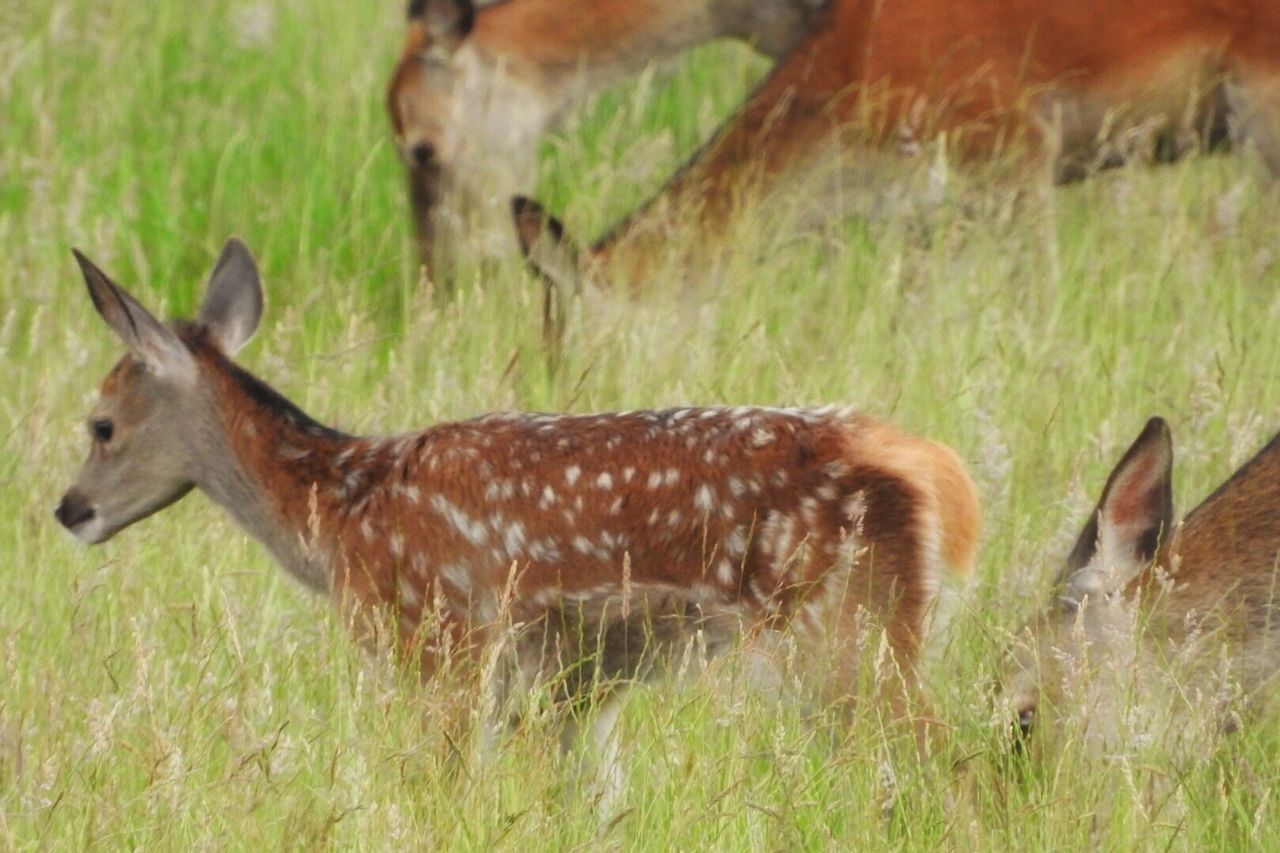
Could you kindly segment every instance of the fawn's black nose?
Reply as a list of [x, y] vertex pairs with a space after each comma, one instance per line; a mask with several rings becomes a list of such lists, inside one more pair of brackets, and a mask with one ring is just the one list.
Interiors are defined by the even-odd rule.
[[95, 508], [81, 495], [74, 492], [69, 492], [64, 495], [55, 511], [55, 516], [60, 523], [69, 530], [92, 519], [95, 515]]
[[431, 144], [424, 141], [413, 146], [410, 151], [411, 158], [416, 166], [421, 169], [429, 169], [436, 165], [436, 152], [435, 147]]

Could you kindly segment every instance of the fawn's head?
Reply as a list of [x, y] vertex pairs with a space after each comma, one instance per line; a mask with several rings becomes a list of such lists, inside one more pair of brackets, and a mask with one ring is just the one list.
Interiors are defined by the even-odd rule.
[[199, 365], [187, 342], [198, 337], [230, 356], [250, 339], [260, 320], [263, 304], [256, 264], [244, 245], [234, 238], [226, 244], [212, 274], [197, 322], [164, 324], [79, 252], [75, 252], [95, 309], [125, 344], [129, 352], [114, 365], [101, 385], [99, 398], [88, 419], [90, 452], [75, 482], [62, 498], [54, 515], [75, 536], [88, 544], [103, 542], [127, 526], [177, 501], [200, 482], [204, 453], [215, 439], [217, 419], [209, 393], [202, 385]]
[[1165, 420], [1153, 417], [1110, 474], [1100, 499], [1057, 575], [1050, 604], [1020, 632], [1011, 654], [1013, 662], [1002, 683], [1024, 739], [1043, 716], [1042, 706], [1061, 707], [1063, 687], [1069, 679], [1081, 675], [1085, 666], [1107, 666], [1134, 654], [1135, 636], [1121, 595], [1129, 583], [1152, 565], [1163, 538], [1170, 533], [1173, 520], [1172, 491], [1172, 441]]

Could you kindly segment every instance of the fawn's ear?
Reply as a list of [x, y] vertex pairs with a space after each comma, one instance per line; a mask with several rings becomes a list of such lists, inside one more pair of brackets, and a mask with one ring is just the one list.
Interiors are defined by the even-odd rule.
[[264, 302], [257, 265], [247, 247], [238, 238], [230, 238], [225, 245], [207, 284], [205, 297], [199, 313], [199, 321], [207, 327], [223, 351], [228, 355], [233, 355], [251, 339], [261, 320]]
[[407, 11], [408, 20], [421, 22], [429, 39], [429, 46], [441, 48], [447, 52], [455, 50], [474, 28], [476, 10], [473, 0], [410, 0]]
[[1107, 591], [1130, 578], [1154, 558], [1163, 537], [1170, 532], [1173, 522], [1172, 479], [1173, 448], [1169, 427], [1162, 418], [1153, 417], [1113, 470], [1107, 481], [1100, 500], [1069, 556], [1060, 579], [1063, 583], [1065, 600], [1070, 605], [1078, 605], [1086, 594]]
[[577, 293], [580, 289], [578, 262], [580, 252], [560, 221], [546, 211], [540, 203], [522, 196], [515, 196], [512, 200], [513, 218], [522, 253], [529, 266], [539, 277], [556, 286], [566, 293]]
[[190, 354], [177, 335], [77, 249], [71, 249], [84, 277], [90, 296], [97, 311], [135, 356], [157, 372], [170, 372], [188, 368], [192, 363]]

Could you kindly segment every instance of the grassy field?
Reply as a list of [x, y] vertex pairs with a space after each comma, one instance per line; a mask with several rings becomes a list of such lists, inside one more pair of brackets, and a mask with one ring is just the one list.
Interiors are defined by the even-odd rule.
[[[222, 3], [8, 0], [0, 8], [0, 643], [0, 847], [112, 848], [723, 849], [1007, 849], [1280, 847], [1280, 811], [1273, 797], [1280, 749], [1272, 720], [1189, 757], [1157, 739], [1111, 755], [1087, 755], [1070, 736], [1034, 765], [1012, 768], [992, 688], [1007, 637], [1036, 609], [1113, 462], [1151, 414], [1165, 414], [1175, 430], [1178, 508], [1185, 511], [1280, 428], [1280, 198], [1252, 156], [1195, 159], [1165, 168], [1124, 170], [1051, 193], [1032, 215], [985, 215], [1009, 205], [937, 205], [920, 220], [857, 223], [798, 238], [768, 228], [713, 283], [680, 295], [662, 292], [575, 328], [559, 371], [550, 373], [539, 345], [538, 290], [518, 262], [466, 272], [453, 299], [439, 301], [419, 279], [380, 94], [401, 34], [400, 4], [286, 0]], [[269, 303], [265, 324], [241, 360], [320, 419], [354, 431], [388, 432], [499, 408], [584, 411], [686, 403], [849, 403], [955, 446], [979, 483], [986, 514], [979, 573], [925, 671], [934, 712], [952, 729], [947, 754], [922, 764], [869, 714], [841, 733], [739, 688], [695, 683], [638, 691], [622, 718], [629, 785], [615, 812], [602, 817], [560, 769], [554, 734], [536, 723], [511, 735], [480, 774], [459, 766], [441, 724], [459, 698], [446, 684], [417, 687], [357, 652], [325, 602], [306, 595], [204, 498], [193, 497], [92, 551], [70, 541], [50, 515], [87, 447], [82, 420], [119, 345], [93, 312], [68, 248], [79, 247], [155, 308], [189, 314], [223, 240], [242, 235], [261, 261]], [[609, 94], [547, 145], [541, 195], [578, 233], [595, 233], [653, 189], [736, 102], [764, 66], [736, 46], [712, 46], [662, 79]]]

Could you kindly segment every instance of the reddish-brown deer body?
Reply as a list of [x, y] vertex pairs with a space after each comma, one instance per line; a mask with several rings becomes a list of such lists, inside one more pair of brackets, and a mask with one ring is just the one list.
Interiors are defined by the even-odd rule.
[[[1058, 714], [1081, 711], [1101, 719], [1091, 734], [1114, 739], [1118, 705], [1160, 697], [1155, 703], [1165, 710], [1191, 700], [1211, 725], [1224, 726], [1242, 709], [1231, 705], [1236, 698], [1254, 699], [1280, 675], [1280, 436], [1274, 439], [1176, 526], [1173, 513], [1171, 436], [1163, 421], [1154, 417], [1113, 471], [1100, 500], [1057, 578], [1053, 605], [1024, 631], [1006, 687], [1024, 730], [1040, 719], [1042, 704]], [[1090, 696], [1083, 710], [1064, 699], [1069, 694]]]
[[[1261, 152], [1273, 174], [1280, 171], [1280, 6], [1270, 0], [1135, 0], [1131, 2], [1075, 2], [1071, 0], [932, 0], [928, 2], [832, 1], [819, 21], [708, 144], [651, 200], [598, 241], [588, 254], [605, 282], [641, 282], [651, 254], [682, 232], [673, 225], [694, 223], [691, 247], [720, 231], [743, 200], [793, 183], [812, 170], [820, 177], [815, 193], [842, 179], [860, 185], [878, 179], [888, 160], [876, 152], [910, 158], [940, 139], [954, 155], [971, 162], [1014, 154], [1048, 166], [1057, 180], [1071, 180], [1134, 156], [1171, 156], [1193, 144], [1196, 133], [1223, 134], [1226, 109]], [[842, 208], [820, 191], [819, 216]]]
[[[783, 54], [805, 30], [821, 4], [817, 0], [509, 0], [474, 8], [470, 0], [418, 0], [409, 4], [409, 23], [402, 55], [389, 81], [387, 104], [396, 143], [406, 165], [419, 251], [425, 263], [433, 264], [440, 249], [462, 242], [491, 251], [511, 245], [507, 214], [508, 197], [532, 189], [539, 138], [573, 106], [591, 93], [652, 64], [719, 36], [744, 39], [776, 57]], [[440, 240], [441, 232], [455, 239]]]
[[[390, 438], [351, 437], [321, 426], [229, 359], [256, 326], [262, 303], [248, 252], [233, 242], [215, 272], [199, 322], [162, 325], [86, 260], [82, 262], [97, 307], [132, 350], [108, 376], [90, 425], [96, 440], [85, 469], [58, 509], [59, 519], [80, 538], [96, 543], [197, 487], [226, 508], [307, 586], [331, 593], [365, 627], [394, 623], [404, 650], [419, 654], [427, 674], [445, 650], [482, 650], [503, 618], [527, 625], [577, 612], [586, 637], [607, 636], [621, 623], [625, 635], [628, 607], [670, 625], [677, 618], [688, 634], [712, 625], [718, 648], [731, 630], [787, 631], [829, 650], [838, 669], [822, 687], [838, 696], [852, 692], [866, 616], [879, 621], [908, 679], [928, 610], [947, 571], [969, 572], [978, 524], [974, 488], [953, 452], [845, 409], [686, 409], [594, 415], [495, 414]], [[602, 664], [612, 677], [636, 675], [635, 649]]]

